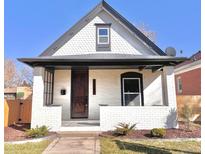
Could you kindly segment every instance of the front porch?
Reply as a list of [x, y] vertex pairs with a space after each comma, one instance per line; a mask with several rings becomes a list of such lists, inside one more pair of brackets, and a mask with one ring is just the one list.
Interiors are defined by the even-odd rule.
[[[52, 121], [56, 124], [50, 124], [58, 127], [57, 129], [61, 131], [84, 131], [82, 130], [92, 131], [109, 130], [114, 128], [119, 122], [136, 123], [142, 123], [137, 125], [139, 125], [140, 129], [147, 129], [155, 127], [176, 127], [172, 125], [165, 126], [167, 116], [172, 109], [176, 110], [174, 95], [172, 92], [174, 87], [172, 85], [174, 78], [167, 82], [169, 80], [167, 72], [172, 68], [168, 67], [164, 67], [163, 70], [153, 71], [149, 69], [144, 70], [134, 69], [91, 69], [87, 70], [87, 76], [83, 80], [82, 69], [80, 72], [81, 76], [78, 81], [78, 77], [72, 78], [72, 69], [57, 69], [53, 70], [52, 85], [53, 91], [48, 93], [45, 89], [50, 89], [46, 86], [51, 82], [46, 80], [49, 78], [44, 76], [43, 80], [44, 94], [43, 96], [44, 100], [44, 112], [49, 113], [47, 122]], [[43, 75], [48, 74], [44, 68], [38, 68], [42, 70]], [[165, 96], [169, 94], [173, 95], [169, 99]], [[137, 76], [132, 76], [135, 75], [141, 74], [141, 78]], [[49, 109], [54, 111], [54, 113], [49, 112]], [[125, 84], [126, 81], [129, 84]], [[71, 90], [73, 86], [74, 90]], [[49, 100], [52, 100], [52, 104]], [[134, 83], [135, 87], [132, 86]], [[38, 89], [39, 91], [39, 84]]]
[[[56, 58], [43, 59], [41, 58], [32, 60], [28, 59], [28, 64], [32, 65], [36, 63], [39, 65], [34, 67], [33, 101], [32, 120], [32, 127], [39, 125], [47, 125], [54, 131], [69, 129], [74, 131], [78, 129], [82, 130], [88, 127], [94, 127], [99, 130], [104, 131], [113, 129], [119, 122], [134, 123], [138, 123], [138, 129], [150, 129], [156, 127], [163, 127], [170, 128], [177, 127], [176, 118], [176, 100], [174, 80], [174, 65], [182, 60], [180, 59], [163, 56], [163, 58], [159, 57], [145, 58], [138, 56], [128, 55], [135, 59], [125, 58], [120, 54], [118, 58], [105, 60], [102, 58], [86, 59], [79, 57], [83, 59], [72, 58], [60, 59]], [[88, 121], [99, 121], [100, 125], [92, 126], [93, 123], [81, 122], [82, 118]]]

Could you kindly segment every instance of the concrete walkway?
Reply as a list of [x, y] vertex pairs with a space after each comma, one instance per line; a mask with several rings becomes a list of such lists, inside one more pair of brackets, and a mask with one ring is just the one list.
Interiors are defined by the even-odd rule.
[[93, 133], [81, 132], [75, 133], [77, 132], [67, 132], [63, 133], [60, 133], [58, 138], [53, 141], [45, 150], [43, 153], [44, 154], [99, 154], [100, 152], [100, 144], [99, 140], [98, 133]]

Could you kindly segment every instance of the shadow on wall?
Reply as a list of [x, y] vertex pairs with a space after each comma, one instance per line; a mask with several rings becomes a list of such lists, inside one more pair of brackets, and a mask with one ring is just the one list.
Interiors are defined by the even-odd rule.
[[165, 125], [165, 128], [176, 128], [177, 127], [177, 123], [178, 119], [177, 116], [177, 112], [175, 108], [171, 108], [169, 112], [169, 116], [168, 114]]

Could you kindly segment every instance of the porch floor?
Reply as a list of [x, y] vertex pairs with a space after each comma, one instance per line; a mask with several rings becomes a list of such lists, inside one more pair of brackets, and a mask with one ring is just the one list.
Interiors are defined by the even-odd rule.
[[79, 120], [62, 121], [62, 125], [60, 129], [60, 131], [100, 131], [100, 122], [99, 120], [95, 120], [79, 119], [81, 120], [77, 119]]

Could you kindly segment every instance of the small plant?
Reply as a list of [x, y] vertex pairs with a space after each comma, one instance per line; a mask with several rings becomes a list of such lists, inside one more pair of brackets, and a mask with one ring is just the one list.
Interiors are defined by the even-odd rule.
[[151, 136], [154, 137], [158, 137], [163, 138], [166, 134], [166, 130], [163, 128], [155, 128], [151, 130]]
[[122, 135], [126, 135], [135, 129], [136, 124], [131, 125], [129, 124], [123, 123], [119, 123], [117, 127], [116, 125], [116, 129], [114, 131], [114, 135], [118, 135], [116, 136]]
[[36, 126], [36, 128], [27, 129], [26, 132], [26, 136], [30, 138], [33, 138], [45, 136], [48, 134], [49, 128], [46, 126], [44, 125], [40, 127]]
[[192, 109], [191, 107], [186, 104], [185, 104], [183, 108], [182, 109], [182, 116], [184, 117], [185, 121], [186, 129], [187, 131], [191, 131], [190, 128], [191, 118], [193, 114]]

